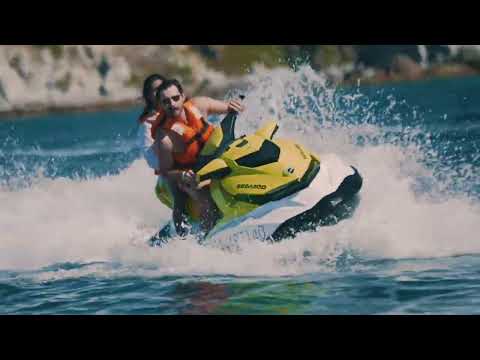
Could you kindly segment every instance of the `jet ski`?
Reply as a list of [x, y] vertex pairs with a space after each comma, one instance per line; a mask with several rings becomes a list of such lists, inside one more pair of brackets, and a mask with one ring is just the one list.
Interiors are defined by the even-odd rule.
[[[362, 177], [354, 167], [347, 165], [335, 154], [325, 154], [318, 156], [301, 145], [286, 139], [274, 138], [279, 127], [275, 121], [268, 121], [253, 134], [235, 137], [235, 125], [238, 114], [233, 112], [228, 114], [214, 131], [204, 147], [194, 170], [200, 184], [208, 184], [210, 194], [219, 211], [220, 216], [214, 227], [208, 233], [199, 235], [200, 242], [216, 241], [229, 243], [244, 240], [252, 240], [276, 242], [293, 237], [299, 232], [313, 231], [320, 226], [334, 225], [341, 220], [351, 216], [359, 202], [358, 194], [362, 186]], [[148, 241], [151, 246], [160, 247], [166, 244], [177, 235], [172, 220]], [[169, 208], [173, 209], [173, 198], [168, 185], [163, 178], [159, 177], [155, 190], [158, 199]], [[193, 234], [200, 216], [193, 201], [188, 199], [186, 208]]]

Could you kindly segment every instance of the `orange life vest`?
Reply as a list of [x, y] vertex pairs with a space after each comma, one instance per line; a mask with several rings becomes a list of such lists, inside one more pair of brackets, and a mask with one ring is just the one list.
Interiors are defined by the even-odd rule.
[[173, 153], [173, 157], [177, 165], [184, 168], [188, 168], [194, 165], [204, 145], [208, 140], [214, 129], [213, 125], [209, 124], [203, 117], [199, 109], [194, 106], [190, 100], [184, 103], [184, 108], [186, 116], [186, 122], [180, 118], [171, 118], [167, 119], [163, 116], [161, 116], [163, 121], [156, 121], [152, 128], [152, 132], [155, 132], [159, 126], [164, 129], [172, 131], [180, 135], [185, 145], [185, 151], [181, 153]]

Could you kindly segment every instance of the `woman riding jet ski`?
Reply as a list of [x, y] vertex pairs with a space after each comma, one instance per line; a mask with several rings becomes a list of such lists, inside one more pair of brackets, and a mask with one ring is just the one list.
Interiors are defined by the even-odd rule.
[[[362, 185], [362, 178], [356, 169], [346, 165], [335, 155], [324, 155], [320, 157], [306, 149], [301, 145], [285, 139], [273, 139], [278, 127], [275, 121], [270, 121], [253, 134], [236, 138], [234, 132], [237, 113], [232, 112], [225, 117], [220, 126], [216, 127], [204, 147], [194, 169], [200, 188], [208, 187], [218, 215], [214, 226], [208, 233], [200, 234], [201, 241], [237, 241], [242, 239], [266, 241], [276, 241], [293, 237], [297, 232], [314, 230], [320, 225], [331, 225], [351, 215], [357, 203], [357, 195]], [[176, 235], [175, 227], [171, 221], [149, 240], [150, 246], [162, 246]], [[173, 208], [173, 198], [168, 185], [160, 176], [156, 188], [156, 194], [160, 201], [171, 209]], [[201, 215], [195, 202], [190, 199], [187, 203], [187, 211], [194, 234]]]

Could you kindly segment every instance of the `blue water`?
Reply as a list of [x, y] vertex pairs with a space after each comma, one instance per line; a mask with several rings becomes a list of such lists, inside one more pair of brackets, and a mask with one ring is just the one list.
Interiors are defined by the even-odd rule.
[[242, 131], [252, 131], [266, 114], [258, 104], [260, 90], [283, 107], [277, 114], [284, 136], [293, 137], [320, 152], [337, 152], [357, 167], [365, 178], [360, 205], [353, 217], [333, 227], [321, 228], [280, 244], [244, 244], [239, 252], [230, 253], [214, 247], [202, 247], [189, 240], [176, 241], [162, 250], [144, 247], [144, 239], [168, 219], [169, 213], [154, 197], [153, 188], [155, 180], [140, 158], [134, 142], [135, 120], [139, 110], [30, 116], [0, 121], [0, 290], [0, 314], [480, 314], [480, 137], [480, 78], [444, 79], [379, 87], [324, 89], [317, 77], [305, 71], [278, 76], [283, 85], [282, 93], [271, 79], [260, 79], [247, 96], [246, 103], [249, 108], [239, 126]]

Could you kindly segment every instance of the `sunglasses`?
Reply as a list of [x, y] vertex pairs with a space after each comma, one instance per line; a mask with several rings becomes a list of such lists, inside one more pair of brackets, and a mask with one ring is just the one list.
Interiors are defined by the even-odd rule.
[[182, 95], [178, 95], [174, 96], [170, 98], [166, 98], [162, 100], [162, 102], [164, 105], [168, 105], [173, 99], [173, 102], [178, 102], [180, 100], [181, 96]]

